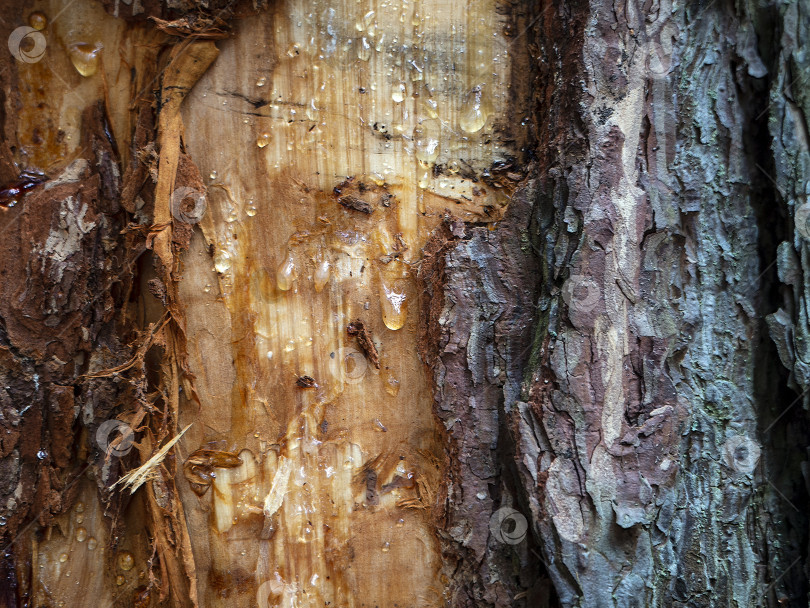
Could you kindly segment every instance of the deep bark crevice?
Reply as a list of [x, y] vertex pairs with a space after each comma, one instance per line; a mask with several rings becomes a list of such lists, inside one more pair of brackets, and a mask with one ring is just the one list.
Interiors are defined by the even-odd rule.
[[786, 295], [779, 277], [779, 246], [788, 239], [792, 228], [786, 203], [773, 180], [776, 170], [768, 127], [769, 111], [768, 92], [774, 85], [773, 73], [779, 71], [778, 61], [771, 50], [780, 36], [777, 10], [772, 7], [754, 15], [759, 43], [758, 49], [769, 68], [769, 76], [755, 79], [749, 75], [743, 62], [735, 66], [739, 96], [745, 101], [746, 128], [744, 133], [745, 149], [757, 171], [751, 179], [751, 199], [756, 218], [761, 272], [759, 294], [756, 305], [760, 339], [755, 351], [754, 394], [763, 448], [761, 474], [766, 483], [758, 493], [752, 508], [752, 534], [759, 539], [760, 560], [769, 565], [771, 585], [769, 601], [778, 604], [801, 605], [808, 594], [807, 578], [795, 562], [807, 563], [809, 521], [805, 511], [798, 506], [808, 504], [809, 496], [801, 465], [804, 455], [800, 451], [810, 433], [806, 412], [803, 407], [790, 407], [801, 395], [782, 362], [776, 346], [769, 333], [767, 318], [778, 311]]

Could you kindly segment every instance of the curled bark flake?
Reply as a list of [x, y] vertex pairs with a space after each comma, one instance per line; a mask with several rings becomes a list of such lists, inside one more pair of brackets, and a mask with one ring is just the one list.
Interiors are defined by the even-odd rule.
[[338, 202], [347, 209], [358, 211], [370, 215], [373, 211], [373, 207], [367, 202], [357, 197], [350, 195], [340, 196]]
[[358, 345], [369, 361], [376, 369], [380, 369], [379, 356], [375, 345], [372, 340], [370, 332], [363, 322], [358, 319], [350, 323], [347, 327], [347, 333], [351, 336], [355, 337]]
[[217, 16], [211, 17], [195, 14], [190, 14], [177, 19], [169, 21], [154, 17], [150, 17], [155, 23], [157, 29], [167, 34], [183, 38], [193, 37], [198, 40], [213, 40], [226, 38], [230, 35], [228, 23]]
[[203, 496], [212, 483], [216, 475], [213, 469], [220, 468], [236, 468], [244, 462], [235, 453], [210, 449], [202, 448], [193, 452], [184, 463], [184, 474], [192, 489], [198, 496]]

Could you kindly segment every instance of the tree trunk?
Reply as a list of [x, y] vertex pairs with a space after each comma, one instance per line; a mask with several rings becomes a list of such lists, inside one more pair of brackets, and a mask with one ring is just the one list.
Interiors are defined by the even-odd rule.
[[0, 321], [0, 470], [1, 606], [426, 606], [778, 606], [807, 604], [807, 397], [805, 284], [810, 227], [806, 40], [810, 32], [807, 3], [529, 2], [265, 3], [51, 0], [32, 7], [10, 1], [3, 29], [11, 53], [2, 58], [2, 234]]

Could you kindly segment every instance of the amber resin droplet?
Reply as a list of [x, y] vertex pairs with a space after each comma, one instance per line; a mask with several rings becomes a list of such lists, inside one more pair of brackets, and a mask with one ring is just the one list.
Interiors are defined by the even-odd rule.
[[383, 321], [388, 328], [392, 330], [397, 330], [404, 326], [407, 316], [407, 308], [408, 302], [404, 287], [395, 284], [389, 285], [383, 282], [380, 295]]
[[491, 110], [490, 106], [485, 99], [482, 87], [480, 85], [473, 88], [466, 97], [459, 119], [459, 126], [466, 132], [471, 134], [480, 131], [485, 125]]
[[314, 287], [317, 292], [321, 292], [329, 280], [331, 272], [330, 262], [324, 259], [317, 262], [316, 270], [313, 277]]
[[127, 551], [123, 551], [118, 556], [118, 564], [119, 568], [123, 571], [128, 571], [132, 569], [135, 563], [133, 554]]
[[70, 58], [77, 71], [84, 77], [91, 77], [97, 73], [100, 62], [100, 56], [103, 46], [99, 43], [78, 42], [71, 45], [69, 49]]
[[260, 148], [264, 148], [269, 144], [271, 140], [271, 136], [269, 132], [263, 132], [258, 135], [257, 140], [257, 146]]
[[40, 31], [44, 30], [47, 26], [48, 22], [47, 17], [41, 12], [37, 11], [30, 14], [28, 22], [30, 26], [36, 30]]
[[295, 279], [295, 264], [292, 254], [288, 254], [284, 261], [280, 265], [277, 271], [276, 283], [278, 288], [283, 291], [288, 291], [292, 286]]

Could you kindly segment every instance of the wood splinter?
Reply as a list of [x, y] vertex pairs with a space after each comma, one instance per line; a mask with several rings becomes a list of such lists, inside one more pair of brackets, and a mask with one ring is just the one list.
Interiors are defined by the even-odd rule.
[[371, 338], [371, 334], [362, 321], [358, 319], [351, 322], [347, 327], [347, 333], [351, 336], [355, 337], [358, 345], [368, 360], [376, 369], [380, 369], [379, 357], [376, 347]]

